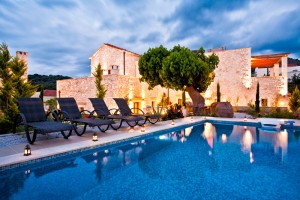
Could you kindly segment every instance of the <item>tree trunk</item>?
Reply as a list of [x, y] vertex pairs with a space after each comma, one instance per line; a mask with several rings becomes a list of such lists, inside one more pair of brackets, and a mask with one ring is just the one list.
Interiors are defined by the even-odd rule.
[[192, 100], [193, 104], [193, 109], [194, 115], [196, 115], [200, 114], [199, 109], [202, 106], [200, 105], [204, 106], [205, 102], [204, 96], [203, 98], [198, 91], [192, 86], [190, 86], [186, 88], [186, 92], [187, 91], [189, 95]]

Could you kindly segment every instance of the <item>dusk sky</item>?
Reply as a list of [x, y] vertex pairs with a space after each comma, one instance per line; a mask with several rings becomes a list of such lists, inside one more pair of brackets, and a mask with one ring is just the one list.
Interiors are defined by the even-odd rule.
[[0, 42], [6, 42], [13, 57], [17, 50], [29, 52], [29, 74], [64, 75], [75, 77], [90, 76], [90, 62], [89, 57], [104, 43], [109, 43], [143, 55], [151, 47], [156, 47], [162, 44], [168, 48], [178, 44], [194, 50], [202, 46], [206, 49], [224, 46], [229, 49], [252, 47], [252, 55], [275, 53], [290, 52], [290, 58], [300, 58], [300, 0], [256, 0], [252, 1], [242, 0], [238, 1], [224, 0], [0, 0]]

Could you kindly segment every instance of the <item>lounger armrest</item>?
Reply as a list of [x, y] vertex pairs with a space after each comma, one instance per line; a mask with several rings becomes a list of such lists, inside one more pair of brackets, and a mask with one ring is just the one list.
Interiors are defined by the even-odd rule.
[[119, 109], [113, 108], [108, 110], [110, 111], [109, 112], [113, 115], [117, 115], [119, 111]]
[[56, 112], [54, 110], [53, 112], [50, 112], [47, 114], [47, 118], [51, 113], [52, 118], [53, 116], [54, 121], [60, 121], [58, 116]]
[[145, 114], [144, 111], [138, 108], [131, 108], [133, 114], [134, 112], [135, 114], [134, 110], [137, 110], [142, 111], [140, 112], [144, 115]]
[[27, 125], [27, 121], [25, 116], [22, 112], [21, 114], [20, 112], [21, 120], [20, 124], [25, 125]]
[[89, 115], [88, 118], [93, 118], [93, 112], [92, 112], [88, 110], [82, 110], [80, 113], [82, 114], [80, 115], [88, 113], [87, 114]]
[[66, 121], [70, 119], [68, 112], [64, 111], [60, 111], [59, 116], [60, 119], [64, 121], [65, 119]]
[[91, 115], [94, 116], [95, 116], [95, 113], [97, 117], [104, 117], [104, 118], [108, 116], [101, 110], [97, 110], [97, 113], [94, 109], [94, 111], [92, 111]]

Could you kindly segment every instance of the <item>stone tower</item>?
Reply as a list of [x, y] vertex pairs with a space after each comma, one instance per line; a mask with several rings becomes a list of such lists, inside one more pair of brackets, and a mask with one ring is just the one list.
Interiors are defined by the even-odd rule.
[[27, 81], [28, 79], [28, 52], [18, 51], [16, 53], [16, 57], [20, 59], [21, 60], [23, 60], [26, 66], [26, 68], [27, 68], [25, 73], [24, 74], [23, 78]]

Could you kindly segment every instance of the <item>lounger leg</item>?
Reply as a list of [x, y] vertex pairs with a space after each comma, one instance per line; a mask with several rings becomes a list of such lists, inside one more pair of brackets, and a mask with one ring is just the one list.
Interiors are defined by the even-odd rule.
[[76, 133], [78, 136], [82, 136], [85, 132], [87, 124], [84, 124], [83, 129], [82, 126], [80, 126], [75, 122], [74, 124], [73, 122], [74, 128], [74, 129]]
[[132, 121], [130, 122], [126, 121], [127, 124], [131, 127], [133, 127], [137, 125], [139, 123], [136, 121]]
[[[97, 126], [98, 128], [101, 132], [105, 132], [107, 129], [108, 131], [109, 125], [101, 125], [101, 126]], [[100, 127], [102, 126], [106, 126], [107, 127], [103, 129], [103, 128]]]
[[122, 126], [123, 120], [121, 120], [119, 125], [115, 124], [116, 125], [110, 124], [110, 125], [112, 129], [117, 130]]
[[32, 144], [34, 143], [36, 139], [37, 133], [36, 129], [35, 128], [32, 134], [32, 136], [30, 136], [30, 133], [28, 127], [25, 128], [26, 134], [26, 136], [29, 143]]
[[141, 126], [145, 124], [147, 120], [147, 118], [144, 118], [146, 119], [142, 122], [144, 123], [141, 123], [137, 122], [138, 125]]
[[63, 132], [65, 131], [61, 131], [61, 133], [65, 139], [69, 139], [67, 138], [71, 135], [72, 131], [71, 129], [67, 135]]
[[159, 121], [159, 118], [154, 119], [156, 118], [148, 118], [148, 121], [152, 124], [154, 124]]

